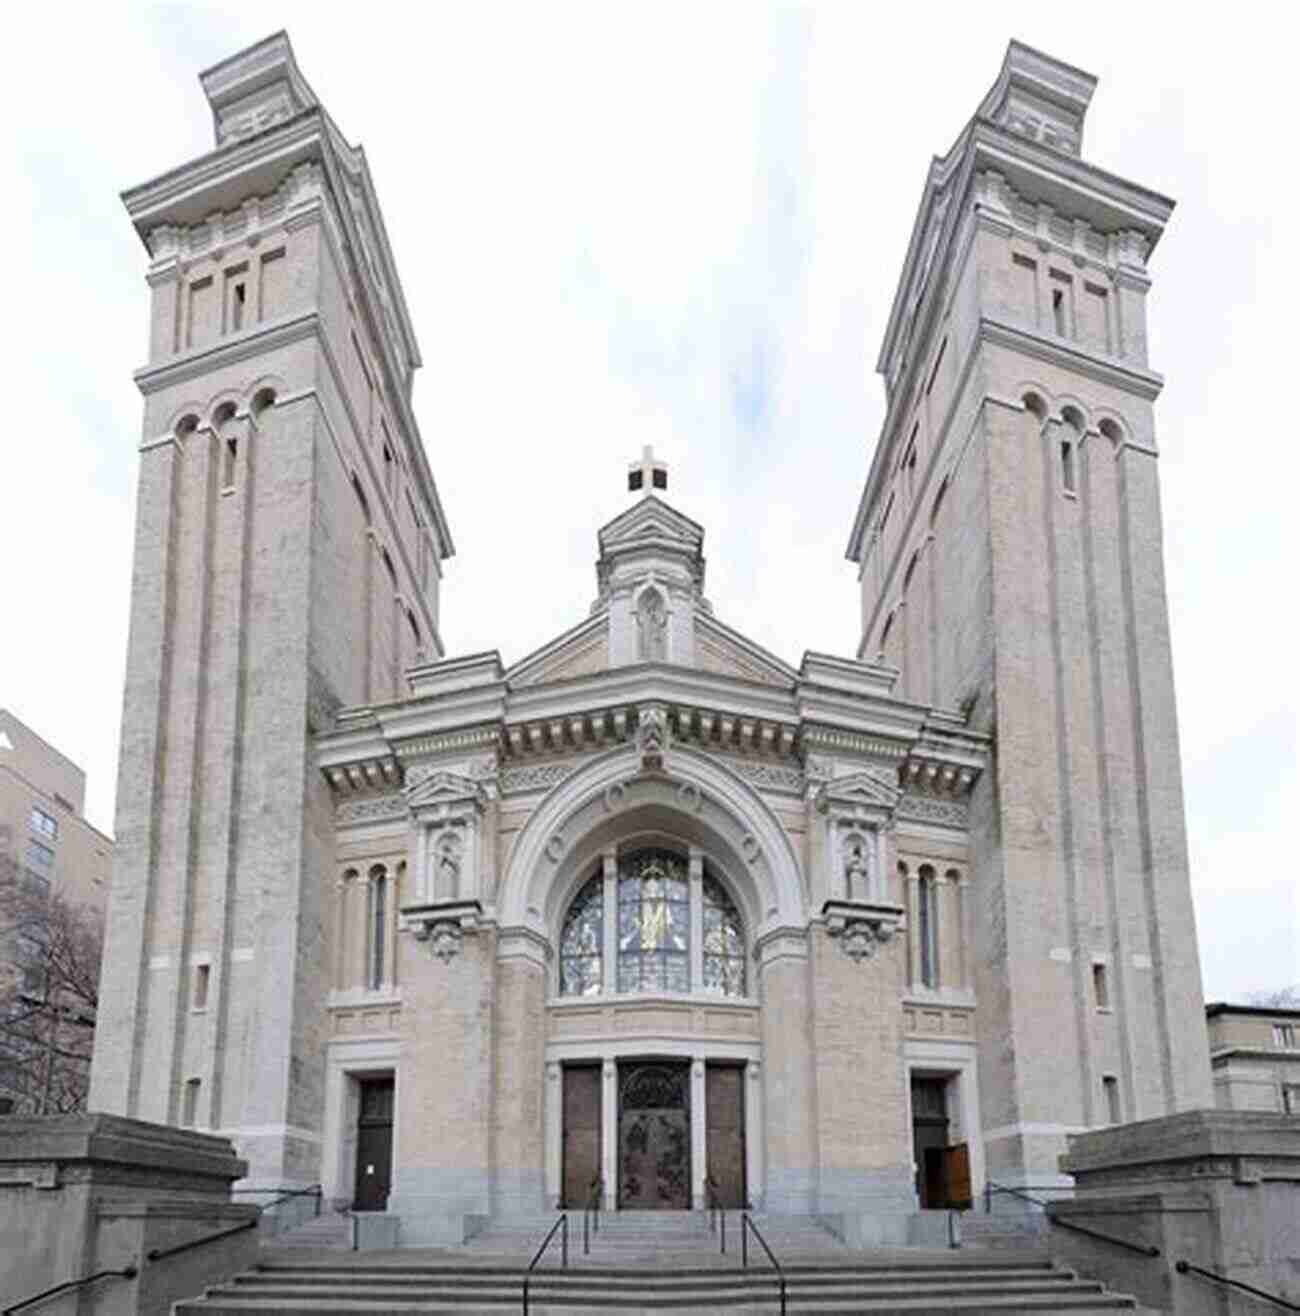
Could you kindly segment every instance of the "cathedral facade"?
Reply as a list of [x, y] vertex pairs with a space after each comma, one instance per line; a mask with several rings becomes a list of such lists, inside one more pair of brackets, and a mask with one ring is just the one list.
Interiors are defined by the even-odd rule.
[[213, 152], [124, 194], [150, 261], [150, 361], [137, 373], [145, 408], [113, 886], [91, 1107], [230, 1135], [249, 1162], [252, 1187], [321, 1184], [335, 1203], [390, 1214], [402, 1243], [457, 1241], [486, 1218], [573, 1207], [692, 1209], [717, 1201], [839, 1220], [846, 1235], [902, 1242], [916, 1210], [966, 1203], [986, 1184], [1053, 1183], [1067, 1133], [1212, 1103], [1187, 861], [1161, 546], [1153, 404], [1162, 382], [1146, 360], [1146, 265], [1173, 203], [1083, 161], [1080, 136], [1094, 78], [1013, 42], [990, 94], [928, 176], [879, 361], [889, 407], [847, 550], [861, 570], [862, 644], [854, 657], [809, 653], [793, 668], [714, 613], [705, 593], [704, 530], [672, 504], [667, 470], [648, 453], [628, 470], [628, 503], [597, 531], [595, 603], [554, 641], [509, 666], [494, 652], [446, 658], [439, 630], [439, 576], [454, 545], [409, 399], [419, 354], [366, 163], [317, 101], [280, 33], [202, 74], [217, 137]]

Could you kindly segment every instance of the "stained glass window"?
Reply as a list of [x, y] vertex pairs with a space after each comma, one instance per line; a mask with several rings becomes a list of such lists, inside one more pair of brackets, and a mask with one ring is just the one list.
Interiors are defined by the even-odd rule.
[[593, 995], [601, 992], [603, 983], [603, 940], [604, 936], [603, 875], [597, 874], [583, 886], [571, 905], [563, 927], [560, 944], [560, 992], [564, 995]]
[[618, 991], [623, 992], [658, 991], [686, 992], [690, 990], [689, 949], [690, 906], [686, 862], [670, 851], [642, 850], [620, 859], [618, 881]]
[[746, 987], [744, 939], [741, 919], [733, 901], [720, 882], [706, 873], [703, 882], [703, 988], [729, 996], [744, 996]]

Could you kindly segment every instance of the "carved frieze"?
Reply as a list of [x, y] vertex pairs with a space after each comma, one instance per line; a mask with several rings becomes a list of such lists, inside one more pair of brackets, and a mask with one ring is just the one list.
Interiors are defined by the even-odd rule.
[[500, 774], [500, 784], [503, 795], [535, 790], [548, 790], [566, 779], [577, 767], [573, 762], [553, 762], [506, 769]]
[[897, 805], [896, 816], [901, 820], [920, 822], [965, 830], [969, 822], [969, 806], [963, 802], [905, 793]]
[[345, 800], [336, 805], [335, 816], [338, 824], [348, 824], [404, 818], [407, 812], [407, 805], [405, 797], [399, 793], [356, 800]]

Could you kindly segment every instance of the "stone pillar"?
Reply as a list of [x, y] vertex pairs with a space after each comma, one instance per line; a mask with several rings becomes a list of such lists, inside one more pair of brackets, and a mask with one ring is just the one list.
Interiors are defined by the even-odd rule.
[[604, 1206], [612, 1209], [617, 1203], [617, 1144], [618, 1140], [617, 1121], [618, 1112], [617, 1091], [617, 1064], [611, 1060], [605, 1060], [602, 1065], [602, 1173], [604, 1180]]
[[747, 1197], [756, 1209], [765, 1209], [766, 1196], [764, 1175], [763, 1102], [762, 1065], [757, 1061], [751, 1060], [745, 1066], [745, 1091], [744, 1095]]
[[498, 1214], [534, 1213], [544, 1208], [544, 1132], [543, 1125], [544, 1019], [546, 974], [549, 947], [536, 933], [518, 928], [502, 932], [498, 942], [493, 1040], [495, 1051], [492, 1135], [493, 1208]]
[[704, 1189], [704, 1179], [707, 1172], [707, 1123], [705, 1059], [697, 1055], [691, 1061], [690, 1116], [691, 1161], [692, 1168], [691, 1179], [692, 1206], [700, 1210], [708, 1205], [707, 1196]]
[[[407, 914], [407, 943], [394, 1140], [394, 1177], [388, 1212], [401, 1220], [397, 1240], [404, 1245], [457, 1245], [464, 1241], [467, 1216], [487, 1216], [490, 1210], [493, 1026], [495, 1022], [496, 931], [477, 925], [474, 910], [445, 911], [429, 907], [415, 916]], [[540, 1026], [534, 1043], [538, 1049], [537, 1084], [541, 1089]]]
[[698, 847], [691, 846], [689, 854], [689, 976], [690, 991], [703, 991], [703, 898], [702, 894], [703, 856]]
[[545, 1193], [547, 1206], [558, 1209], [562, 1194], [563, 1074], [561, 1065], [556, 1061], [546, 1064], [545, 1103]]
[[814, 1132], [816, 1113], [810, 1044], [808, 937], [804, 929], [778, 929], [761, 939], [757, 947], [763, 1052], [763, 1109], [767, 1118], [763, 1132], [765, 1170], [764, 1203], [767, 1210], [788, 1213], [809, 1213], [813, 1208], [815, 1187]]
[[602, 967], [603, 991], [606, 996], [617, 992], [617, 937], [618, 933], [617, 878], [617, 857], [612, 847], [602, 853], [603, 891], [603, 926], [604, 930]]
[[816, 1209], [820, 1215], [840, 1217], [845, 1240], [860, 1245], [907, 1242], [907, 1215], [916, 1210], [902, 1034], [903, 949], [898, 906], [828, 904], [824, 922], [814, 923], [808, 938], [814, 991], [812, 998], [810, 1035], [815, 1068], [817, 1116], [815, 1137], [818, 1172]]

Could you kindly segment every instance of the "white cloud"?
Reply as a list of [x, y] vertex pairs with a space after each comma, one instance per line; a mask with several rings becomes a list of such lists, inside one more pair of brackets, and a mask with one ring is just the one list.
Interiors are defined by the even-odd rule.
[[[426, 358], [415, 402], [459, 548], [444, 586], [443, 631], [453, 651], [493, 646], [517, 657], [584, 613], [592, 595], [595, 527], [620, 508], [623, 467], [649, 441], [671, 458], [675, 501], [707, 527], [711, 595], [720, 614], [792, 660], [805, 648], [853, 652], [858, 590], [842, 550], [883, 407], [871, 371], [930, 154], [946, 149], [994, 76], [1007, 38], [1015, 34], [1103, 76], [1089, 122], [1088, 157], [1181, 201], [1153, 264], [1152, 360], [1170, 379], [1159, 408], [1169, 578], [1195, 875], [1208, 994], [1221, 996], [1298, 977], [1295, 935], [1251, 931], [1297, 898], [1282, 806], [1261, 815], [1244, 801], [1266, 789], [1295, 804], [1294, 454], [1285, 391], [1293, 329], [1283, 228], [1293, 211], [1289, 42], [1270, 38], [1261, 16], [1236, 28], [1131, 6], [1093, 5], [1088, 22], [1038, 6], [1004, 6], [1005, 29], [965, 6], [769, 8], [758, 4], [371, 6], [365, 17], [315, 4], [281, 8], [305, 72], [347, 134], [367, 147]], [[109, 823], [121, 686], [138, 404], [129, 376], [145, 350], [144, 258], [115, 193], [208, 148], [211, 131], [196, 72], [265, 32], [246, 8], [28, 11], [3, 88], [6, 285], [7, 432], [0, 478], [0, 551], [8, 586], [0, 697], [89, 769], [91, 816]], [[1270, 720], [1292, 731], [1269, 756], [1235, 755], [1230, 781], [1202, 768], [1212, 748]]]

